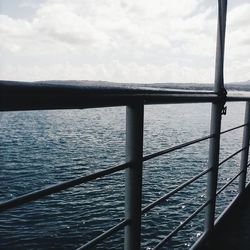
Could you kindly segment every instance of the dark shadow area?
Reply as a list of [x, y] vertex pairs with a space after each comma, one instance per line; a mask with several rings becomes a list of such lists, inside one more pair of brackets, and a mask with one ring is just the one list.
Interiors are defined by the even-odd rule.
[[228, 213], [223, 219], [217, 226], [213, 234], [207, 241], [200, 249], [209, 250], [219, 249], [222, 250], [250, 250], [250, 187], [248, 186], [245, 193], [241, 197], [234, 207]]

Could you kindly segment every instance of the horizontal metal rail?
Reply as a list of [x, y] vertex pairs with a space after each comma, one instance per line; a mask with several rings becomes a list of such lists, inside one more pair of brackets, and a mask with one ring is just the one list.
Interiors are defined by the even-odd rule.
[[228, 93], [227, 96], [227, 102], [242, 102], [249, 101], [250, 94], [248, 91], [248, 93], [244, 91], [244, 94], [238, 94]]
[[76, 250], [80, 250], [89, 249], [92, 247], [93, 247], [105, 239], [109, 237], [118, 231], [123, 228], [127, 225], [128, 225], [129, 221], [130, 220], [124, 220], [122, 221], [113, 227], [103, 233], [90, 241], [84, 245], [76, 249]]
[[[51, 82], [28, 82], [6, 81], [0, 80], [0, 111], [28, 110], [57, 109], [75, 109], [120, 106], [125, 106], [140, 102], [146, 104], [188, 103], [210, 103], [222, 100], [218, 93], [210, 91], [199, 91], [177, 90], [172, 90], [164, 88], [152, 87], [143, 87], [139, 84], [110, 84], [106, 83], [106, 85], [99, 84], [93, 85], [85, 82], [84, 85], [81, 81]], [[226, 101], [229, 102], [250, 101], [250, 95], [235, 95], [228, 93]]]
[[217, 93], [209, 91], [197, 91], [167, 90], [162, 88], [146, 87], [141, 87], [140, 84], [131, 85], [125, 84], [116, 86], [108, 84], [104, 85], [83, 84], [79, 82], [56, 83], [46, 82], [41, 83], [37, 82], [22, 82], [0, 81], [0, 88], [1, 98], [0, 111], [23, 110], [60, 109], [76, 109], [101, 107], [122, 106], [130, 105], [134, 103], [153, 104], [180, 103], [190, 103], [213, 102], [221, 99]]
[[[54, 109], [76, 109], [101, 107], [122, 106], [130, 105], [134, 103], [153, 104], [182, 103], [200, 103], [204, 102], [209, 103], [219, 101], [221, 101], [221, 97], [218, 93], [210, 91], [199, 91], [173, 90], [162, 88], [141, 86], [140, 84], [109, 84], [103, 85], [83, 84], [79, 81], [71, 82], [59, 82], [55, 83], [47, 82], [26, 82], [4, 81], [0, 80], [0, 111], [29, 110]], [[250, 95], [239, 95], [237, 96], [228, 94], [227, 98], [227, 102], [234, 101], [250, 101]]]
[[131, 163], [127, 163], [112, 167], [89, 175], [76, 178], [72, 180], [66, 181], [41, 190], [29, 193], [10, 200], [2, 203], [0, 205], [0, 212], [4, 211], [8, 209], [16, 207], [32, 201], [34, 201], [54, 193], [76, 186], [101, 177], [123, 170], [129, 167]]
[[142, 214], [146, 213], [147, 212], [157, 205], [174, 195], [176, 193], [184, 188], [198, 179], [207, 173], [212, 169], [210, 168], [205, 170], [194, 177], [185, 182], [179, 186], [163, 196], [155, 201], [151, 203], [142, 209]]
[[160, 248], [173, 236], [186, 225], [198, 214], [210, 203], [210, 200], [207, 201], [202, 205], [194, 212], [183, 222], [177, 227], [161, 241], [157, 246], [152, 249], [155, 250], [156, 250]]

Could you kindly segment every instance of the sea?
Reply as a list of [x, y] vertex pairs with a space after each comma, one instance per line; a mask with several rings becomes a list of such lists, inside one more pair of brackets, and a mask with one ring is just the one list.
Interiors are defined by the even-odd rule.
[[[93, 109], [5, 112], [0, 113], [0, 181], [1, 185], [0, 194], [0, 202], [74, 178], [96, 172], [125, 162], [126, 107], [114, 107]], [[0, 249], [6, 250], [51, 249], [76, 249], [115, 225], [124, 219], [125, 193], [125, 171], [121, 171], [75, 187], [5, 212], [0, 214]], [[209, 135], [211, 104], [169, 104], [167, 105], [153, 105], [145, 106], [144, 133], [144, 156], [194, 139]], [[142, 208], [146, 206], [184, 182], [207, 168], [209, 140], [201, 142], [145, 162], [143, 168]], [[150, 250], [175, 228], [179, 225], [202, 204], [206, 201], [206, 175], [193, 183], [142, 216], [142, 249]], [[202, 211], [161, 249], [189, 249], [202, 234], [204, 222], [204, 211]], [[227, 104], [227, 114], [222, 116], [222, 131], [244, 123], [245, 102]], [[241, 128], [222, 135], [221, 142], [220, 161], [241, 148], [243, 129]], [[220, 166], [219, 173], [218, 190], [239, 171], [240, 154]], [[216, 218], [224, 210], [237, 193], [238, 178], [218, 196], [216, 206]], [[92, 249], [123, 249], [124, 235], [124, 230], [120, 230], [112, 236], [106, 239]]]

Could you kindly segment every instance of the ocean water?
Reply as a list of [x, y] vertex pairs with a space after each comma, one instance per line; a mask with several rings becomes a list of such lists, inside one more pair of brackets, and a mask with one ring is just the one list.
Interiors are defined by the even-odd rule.
[[[96, 109], [11, 112], [1, 112], [0, 117], [0, 158], [1, 162], [0, 175], [0, 201], [4, 201], [57, 183], [123, 163], [125, 159], [125, 107]], [[5, 212], [0, 214], [0, 249], [75, 249], [121, 221], [124, 217], [124, 208], [125, 180], [124, 171], [116, 173], [81, 185]], [[144, 141], [144, 155], [162, 150], [181, 143], [204, 136], [209, 135], [210, 117], [210, 104], [178, 104], [176, 105], [158, 105], [145, 107]], [[208, 154], [208, 140], [145, 162], [143, 169], [143, 196], [142, 201], [143, 207], [165, 194], [175, 187], [207, 168]], [[181, 223], [205, 201], [206, 175], [172, 197], [142, 216], [142, 249], [150, 249], [158, 243], [170, 232]], [[204, 210], [176, 235], [161, 249], [189, 249], [202, 233], [204, 221]], [[243, 129], [239, 129], [221, 136], [221, 161], [241, 147]], [[243, 124], [245, 103], [229, 103], [227, 115], [222, 118], [222, 130]], [[218, 189], [239, 171], [239, 154], [220, 167], [219, 174], [219, 180]], [[227, 206], [237, 192], [238, 178], [226, 190], [219, 195], [216, 208], [216, 217]], [[122, 249], [124, 239], [123, 229], [93, 249]]]

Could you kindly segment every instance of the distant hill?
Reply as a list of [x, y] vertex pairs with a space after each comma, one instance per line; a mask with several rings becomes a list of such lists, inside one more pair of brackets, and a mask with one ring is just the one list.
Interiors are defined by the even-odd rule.
[[[209, 83], [205, 84], [197, 83], [157, 83], [153, 84], [149, 84], [145, 86], [149, 86], [163, 88], [176, 89], [195, 90], [213, 90], [213, 84]], [[228, 90], [247, 91], [250, 91], [250, 80], [249, 80], [245, 82], [227, 83], [225, 84], [225, 88]]]
[[[211, 83], [207, 83], [203, 84], [199, 83], [147, 83], [149, 84], [141, 83], [119, 83], [103, 81], [80, 80], [55, 80], [53, 81], [39, 81], [38, 83], [60, 84], [69, 84], [78, 85], [93, 86], [93, 85], [101, 87], [108, 86], [117, 87], [119, 88], [124, 86], [133, 88], [136, 87], [145, 87], [162, 88], [173, 89], [194, 90], [213, 90], [213, 84]], [[250, 80], [243, 82], [238, 82], [226, 83], [225, 86], [227, 90], [244, 91], [250, 91]]]

